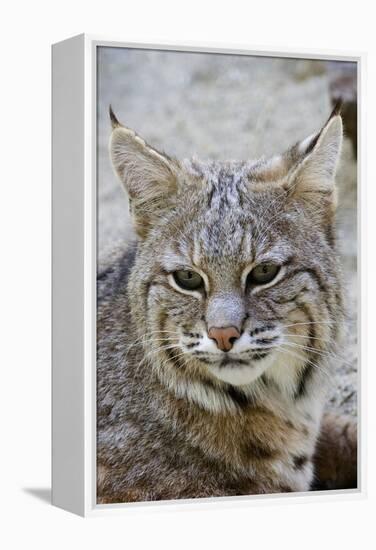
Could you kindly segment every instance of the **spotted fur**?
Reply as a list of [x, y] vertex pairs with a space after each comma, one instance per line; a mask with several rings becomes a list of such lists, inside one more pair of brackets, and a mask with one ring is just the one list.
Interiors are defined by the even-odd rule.
[[[340, 268], [336, 251], [334, 225], [335, 203], [334, 178], [341, 147], [342, 125], [338, 112], [334, 112], [321, 131], [274, 158], [252, 162], [223, 162], [177, 161], [154, 149], [132, 131], [122, 126], [111, 111], [113, 129], [110, 146], [113, 165], [129, 196], [138, 239], [98, 274], [98, 347], [97, 351], [98, 425], [98, 501], [103, 503], [299, 491], [309, 490], [317, 478], [314, 465], [326, 390], [340, 343], [344, 313]], [[229, 352], [221, 351], [208, 335], [208, 327], [236, 326], [240, 335]], [[280, 266], [276, 279], [265, 285], [251, 285], [248, 275], [254, 266], [266, 261]], [[174, 271], [188, 268], [200, 274], [206, 287], [195, 291], [182, 291], [174, 281]], [[320, 472], [325, 472], [321, 459]]]

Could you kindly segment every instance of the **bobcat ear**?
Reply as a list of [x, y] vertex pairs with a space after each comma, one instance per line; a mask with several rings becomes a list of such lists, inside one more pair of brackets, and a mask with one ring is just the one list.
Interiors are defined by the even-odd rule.
[[321, 192], [327, 194], [334, 192], [335, 188], [335, 176], [342, 146], [343, 129], [341, 117], [339, 113], [339, 106], [337, 106], [320, 132], [307, 138], [293, 147], [287, 154], [289, 161], [290, 168], [285, 186], [296, 196], [300, 194]]
[[123, 126], [118, 120], [110, 107], [110, 118], [113, 129], [110, 140], [110, 153], [113, 166], [117, 174], [129, 196], [130, 202], [130, 207], [134, 222], [136, 231], [140, 237], [145, 238], [150, 228], [158, 217], [159, 212], [170, 205], [171, 198], [177, 191], [177, 180], [178, 162], [159, 152], [150, 146], [133, 131]]

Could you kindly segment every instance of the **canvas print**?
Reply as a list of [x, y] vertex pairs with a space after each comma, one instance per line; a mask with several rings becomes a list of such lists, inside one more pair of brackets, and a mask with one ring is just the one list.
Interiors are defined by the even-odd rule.
[[357, 67], [353, 62], [112, 47], [97, 48], [97, 503], [102, 504], [352, 489], [357, 487]]

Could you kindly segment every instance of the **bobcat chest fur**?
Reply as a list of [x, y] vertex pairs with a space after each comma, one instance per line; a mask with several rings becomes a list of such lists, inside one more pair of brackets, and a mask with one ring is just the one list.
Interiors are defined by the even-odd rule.
[[320, 132], [291, 147], [286, 153], [268, 160], [237, 162], [176, 161], [152, 148], [135, 133], [121, 125], [111, 111], [113, 129], [110, 146], [113, 165], [128, 194], [138, 241], [119, 252], [98, 275], [98, 502], [115, 502], [310, 490], [314, 477], [314, 458], [328, 380], [341, 334], [343, 311], [340, 270], [336, 253], [334, 229], [335, 197], [334, 178], [342, 140], [341, 118], [335, 111]]

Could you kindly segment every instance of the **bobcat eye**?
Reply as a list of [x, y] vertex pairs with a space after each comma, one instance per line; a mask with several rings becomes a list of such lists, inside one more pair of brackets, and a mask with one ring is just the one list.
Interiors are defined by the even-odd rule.
[[271, 282], [275, 277], [280, 270], [280, 266], [273, 264], [264, 263], [257, 266], [249, 273], [248, 277], [248, 281], [251, 283], [260, 285], [261, 284], [265, 284]]
[[202, 287], [204, 283], [202, 277], [197, 273], [193, 271], [185, 270], [180, 270], [173, 273], [174, 281], [182, 288], [188, 290], [194, 290], [198, 289]]

